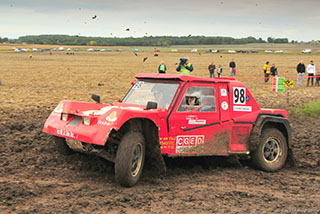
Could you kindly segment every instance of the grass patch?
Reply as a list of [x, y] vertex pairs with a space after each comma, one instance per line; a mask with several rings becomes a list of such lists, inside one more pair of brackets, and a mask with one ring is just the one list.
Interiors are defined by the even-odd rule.
[[299, 107], [292, 107], [291, 110], [295, 113], [299, 115], [304, 115], [315, 118], [320, 116], [320, 100], [317, 100]]

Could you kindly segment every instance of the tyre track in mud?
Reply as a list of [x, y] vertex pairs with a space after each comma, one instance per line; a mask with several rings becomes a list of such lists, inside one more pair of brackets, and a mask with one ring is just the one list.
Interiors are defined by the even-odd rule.
[[229, 163], [225, 163], [227, 159], [215, 158], [208, 158], [166, 159], [168, 170], [166, 177], [158, 178], [152, 176], [152, 171], [145, 171], [139, 184], [132, 188], [124, 188], [115, 183], [112, 164], [100, 158], [81, 154], [74, 154], [70, 156], [63, 156], [57, 153], [48, 135], [41, 132], [43, 123], [51, 111], [31, 111], [23, 112], [4, 109], [0, 109], [2, 119], [0, 125], [0, 139], [2, 143], [0, 150], [0, 213], [145, 213], [170, 213], [247, 212], [251, 213], [258, 212], [265, 213], [280, 210], [314, 210], [319, 209], [320, 199], [318, 192], [320, 188], [320, 155], [319, 121], [292, 116], [293, 138], [292, 147], [297, 163], [297, 168], [288, 167], [276, 173], [268, 173], [257, 170], [246, 165], [242, 167]]

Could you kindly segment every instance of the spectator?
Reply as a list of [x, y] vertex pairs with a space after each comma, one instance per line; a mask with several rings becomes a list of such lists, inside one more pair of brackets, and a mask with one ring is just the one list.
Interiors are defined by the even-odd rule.
[[309, 86], [309, 82], [311, 78], [311, 84], [313, 87], [314, 77], [316, 73], [316, 67], [313, 62], [313, 60], [311, 60], [309, 65], [307, 66], [308, 78], [307, 82], [307, 86]]
[[158, 72], [162, 74], [165, 74], [166, 72], [166, 66], [164, 61], [161, 61], [161, 63], [158, 68]]
[[183, 58], [180, 58], [180, 62], [177, 68], [176, 69], [177, 72], [180, 72], [181, 75], [191, 75], [191, 73], [193, 70], [194, 69], [192, 64], [190, 63], [189, 62], [189, 58], [187, 57]]
[[300, 86], [303, 87], [303, 83], [305, 74], [306, 67], [305, 69], [304, 61], [302, 59], [299, 64], [298, 64], [296, 69], [298, 74], [297, 85], [298, 88]]
[[222, 75], [222, 68], [220, 63], [217, 70], [218, 77], [220, 78]]
[[274, 78], [275, 77], [278, 75], [277, 70], [277, 66], [276, 68], [275, 64], [272, 64], [271, 68], [270, 69], [271, 74]]
[[263, 68], [265, 81], [265, 84], [267, 84], [269, 80], [270, 72], [269, 61], [267, 61]]
[[216, 68], [216, 67], [212, 61], [208, 67], [208, 68], [210, 74], [210, 78], [215, 78], [215, 73], [214, 72]]
[[236, 70], [236, 62], [235, 64], [234, 60], [233, 58], [229, 64], [230, 70], [230, 76], [235, 76]]

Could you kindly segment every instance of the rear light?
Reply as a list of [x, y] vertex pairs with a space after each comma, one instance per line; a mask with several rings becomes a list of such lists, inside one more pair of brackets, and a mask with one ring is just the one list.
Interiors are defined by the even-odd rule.
[[86, 125], [90, 125], [90, 118], [88, 117], [84, 117], [83, 120], [83, 124]]
[[64, 113], [62, 113], [61, 116], [61, 120], [66, 121], [67, 121], [68, 117], [68, 114]]

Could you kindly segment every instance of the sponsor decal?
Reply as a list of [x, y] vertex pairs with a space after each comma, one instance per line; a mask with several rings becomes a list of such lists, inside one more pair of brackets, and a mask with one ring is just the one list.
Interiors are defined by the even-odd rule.
[[221, 96], [227, 96], [227, 90], [225, 89], [221, 89]]
[[198, 119], [198, 116], [196, 115], [187, 115], [186, 118], [187, 120], [196, 119], [194, 120]]
[[113, 111], [110, 115], [106, 117], [106, 120], [110, 122], [113, 122], [117, 120], [117, 112], [115, 111]]
[[97, 124], [100, 125], [105, 125], [108, 126], [113, 124], [111, 123], [106, 121], [98, 120]]
[[233, 111], [240, 111], [251, 112], [252, 111], [252, 107], [250, 106], [233, 106]]
[[176, 137], [168, 137], [170, 138], [166, 137], [162, 138], [160, 137], [161, 150], [162, 149], [174, 149], [175, 141], [176, 141]]
[[61, 103], [53, 110], [58, 113], [62, 113], [63, 109], [63, 103]]
[[189, 119], [191, 120], [188, 120], [188, 124], [193, 125], [201, 124], [202, 125], [206, 124], [206, 120], [201, 119], [203, 120], [200, 119], [194, 120]]
[[191, 149], [203, 144], [204, 144], [204, 135], [184, 135], [182, 136], [177, 136], [176, 141], [176, 153], [180, 153], [188, 151], [192, 150]]
[[228, 103], [224, 101], [224, 102], [221, 103], [221, 107], [223, 110], [227, 110], [228, 108]]
[[60, 135], [73, 138], [76, 138], [73, 132], [64, 130], [62, 129], [57, 129], [57, 134]]

